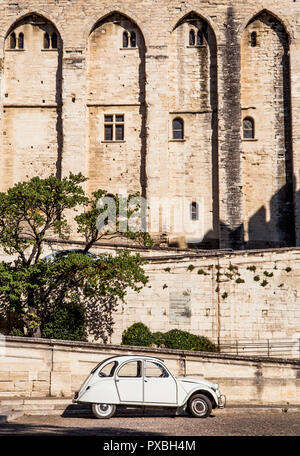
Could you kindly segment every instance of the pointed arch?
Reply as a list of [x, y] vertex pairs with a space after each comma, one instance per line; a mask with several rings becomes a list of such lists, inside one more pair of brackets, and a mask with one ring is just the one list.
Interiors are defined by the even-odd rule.
[[222, 36], [218, 27], [217, 24], [212, 21], [208, 14], [204, 14], [203, 10], [199, 11], [195, 10], [191, 10], [187, 12], [183, 16], [182, 13], [178, 14], [173, 23], [174, 24], [170, 26], [169, 31], [170, 35], [182, 22], [184, 22], [189, 16], [194, 15], [196, 16], [208, 24], [215, 37], [216, 41], [216, 42], [221, 41], [222, 37]]
[[250, 23], [257, 19], [260, 15], [264, 14], [264, 13], [274, 17], [277, 21], [281, 23], [284, 28], [287, 35], [291, 44], [292, 39], [293, 41], [294, 33], [293, 28], [288, 18], [282, 18], [280, 13], [263, 8], [263, 9], [258, 10], [247, 16], [241, 24], [238, 30], [238, 36], [240, 40], [244, 31]]
[[[89, 29], [85, 34], [86, 38], [86, 42], [88, 42], [89, 37], [98, 26], [102, 23], [107, 20], [111, 17], [115, 15], [122, 17], [133, 23], [137, 28], [141, 34], [143, 38], [145, 47], [146, 50], [148, 41], [147, 37], [147, 33], [146, 31], [144, 32], [139, 25], [139, 20], [135, 16], [135, 15], [128, 12], [127, 13], [120, 10], [111, 9], [104, 14], [95, 22], [94, 19], [89, 23]], [[94, 15], [93, 18], [95, 17]]]
[[42, 19], [47, 22], [52, 24], [63, 43], [64, 39], [63, 27], [62, 26], [57, 19], [53, 17], [47, 13], [36, 11], [28, 10], [25, 13], [23, 9], [23, 13], [15, 17], [14, 20], [7, 24], [6, 27], [7, 32], [6, 32], [4, 41], [5, 41], [10, 33], [15, 29], [17, 25], [27, 18], [31, 16], [35, 16], [38, 18]]

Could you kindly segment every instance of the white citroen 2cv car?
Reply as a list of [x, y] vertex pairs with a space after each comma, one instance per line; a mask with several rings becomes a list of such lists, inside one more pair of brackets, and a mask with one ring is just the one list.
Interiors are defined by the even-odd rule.
[[200, 378], [174, 377], [164, 364], [163, 360], [154, 357], [131, 355], [126, 356], [116, 356], [104, 360], [93, 369], [79, 391], [75, 393], [73, 403], [90, 403], [94, 417], [106, 419], [112, 417], [116, 410], [116, 406], [135, 407], [156, 407], [176, 409], [177, 414], [186, 410], [194, 417], [205, 418], [211, 414], [212, 409], [225, 407], [226, 400], [225, 396], [220, 394], [218, 385]]

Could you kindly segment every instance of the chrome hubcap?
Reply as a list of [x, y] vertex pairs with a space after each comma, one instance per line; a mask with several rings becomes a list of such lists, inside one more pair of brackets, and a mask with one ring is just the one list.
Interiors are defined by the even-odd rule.
[[205, 402], [200, 400], [195, 400], [192, 405], [192, 407], [194, 411], [197, 415], [201, 415], [205, 414], [207, 410], [207, 406]]
[[107, 404], [98, 404], [97, 407], [99, 413], [103, 415], [105, 415], [109, 413], [110, 413], [110, 406]]

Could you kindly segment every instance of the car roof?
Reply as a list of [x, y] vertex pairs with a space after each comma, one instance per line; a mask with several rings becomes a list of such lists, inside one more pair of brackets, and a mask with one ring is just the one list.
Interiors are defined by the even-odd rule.
[[163, 362], [164, 362], [164, 360], [160, 358], [152, 356], [142, 355], [117, 355], [105, 359], [100, 363], [102, 364], [107, 361], [111, 360], [111, 361], [115, 360], [116, 361], [120, 360], [121, 361], [126, 361], [138, 359], [147, 360], [157, 360]]

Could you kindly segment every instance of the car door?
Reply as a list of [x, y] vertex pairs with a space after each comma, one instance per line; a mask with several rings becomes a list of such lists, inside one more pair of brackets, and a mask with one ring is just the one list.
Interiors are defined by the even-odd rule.
[[155, 361], [145, 360], [144, 363], [144, 403], [166, 404], [170, 404], [177, 405], [177, 384], [175, 379], [161, 363]]
[[136, 402], [141, 404], [143, 400], [143, 388], [142, 365], [142, 361], [138, 360], [134, 360], [132, 361], [128, 361], [122, 364], [117, 371], [115, 379], [117, 391], [121, 402], [128, 403]]

